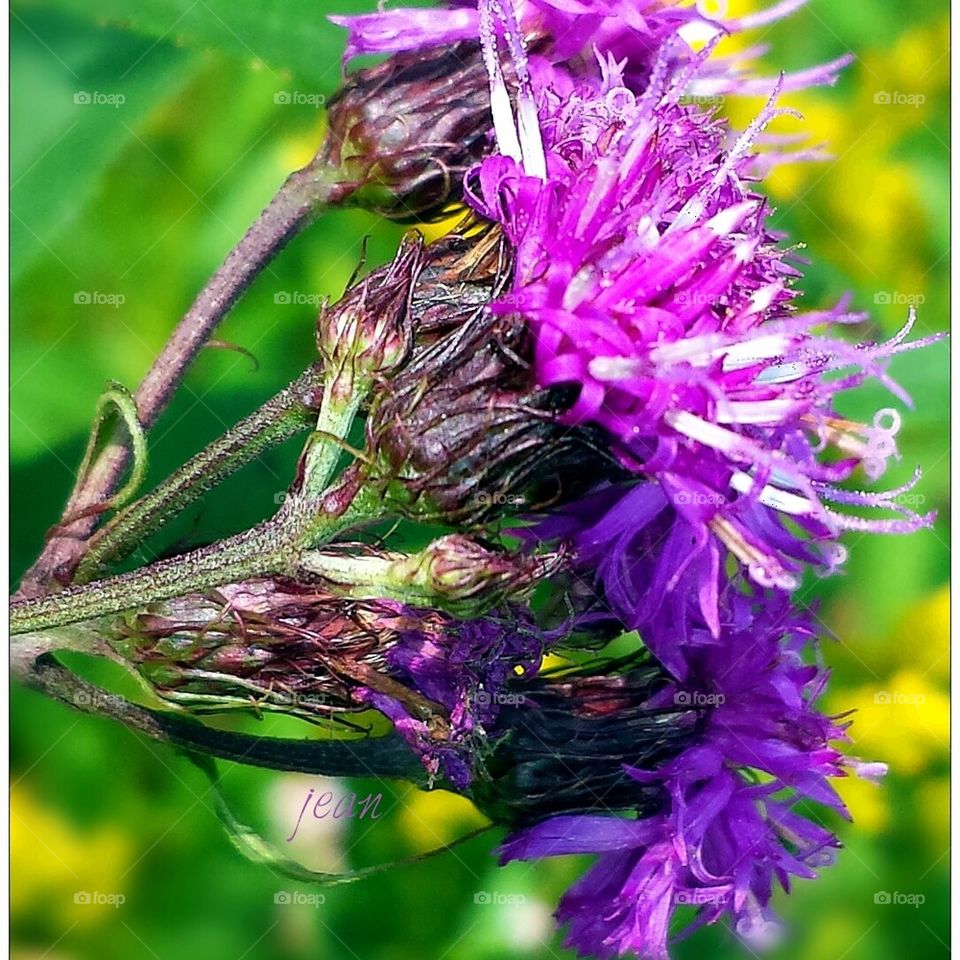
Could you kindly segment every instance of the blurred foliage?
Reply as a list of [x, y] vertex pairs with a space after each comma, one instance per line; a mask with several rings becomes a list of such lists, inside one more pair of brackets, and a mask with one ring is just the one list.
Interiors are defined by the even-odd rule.
[[[288, 173], [310, 156], [322, 133], [322, 111], [308, 104], [336, 89], [343, 38], [313, 0], [18, 0], [11, 12], [12, 364], [11, 570], [18, 577], [35, 555], [68, 490], [98, 392], [108, 378], [134, 386], [192, 296]], [[207, 782], [189, 762], [108, 722], [84, 717], [20, 689], [12, 691], [12, 903], [15, 957], [252, 960], [322, 957], [404, 960], [422, 957], [566, 957], [548, 913], [582, 864], [574, 860], [496, 868], [489, 833], [441, 857], [323, 892], [322, 904], [276, 903], [278, 892], [316, 894], [242, 861], [217, 823]], [[902, 477], [924, 464], [917, 505], [942, 513], [936, 529], [896, 541], [850, 536], [851, 560], [845, 577], [809, 584], [799, 600], [822, 603], [822, 620], [840, 639], [824, 646], [835, 673], [828, 706], [838, 712], [854, 709], [853, 753], [892, 764], [886, 784], [841, 783], [857, 822], [839, 827], [849, 847], [818, 883], [801, 884], [784, 908], [789, 932], [774, 956], [792, 960], [919, 960], [948, 954], [948, 544], [948, 347], [942, 345], [898, 359], [893, 372], [917, 401], [901, 433]], [[920, 305], [919, 332], [946, 329], [948, 317], [948, 19], [946, 3], [923, 0], [815, 0], [788, 22], [768, 31], [770, 72], [857, 52], [838, 88], [788, 96], [807, 119], [781, 122], [831, 146], [833, 162], [779, 169], [767, 185], [782, 229], [807, 245], [807, 301], [825, 305], [849, 288], [856, 307], [871, 310], [877, 338], [901, 326], [908, 302]], [[312, 354], [313, 306], [275, 302], [278, 293], [339, 296], [369, 239], [368, 264], [387, 260], [400, 232], [359, 212], [339, 212], [298, 238], [232, 313], [218, 336], [252, 351], [260, 365], [230, 350], [205, 350], [152, 439], [151, 475], [159, 478], [295, 375]], [[304, 821], [291, 848], [305, 863], [326, 869], [407, 857], [475, 828], [480, 817], [464, 800], [360, 781], [334, 790], [384, 793], [379, 820]], [[243, 528], [271, 512], [291, 473], [296, 444], [269, 454], [185, 516], [140, 558]], [[225, 766], [223, 784], [244, 816], [285, 846], [307, 792], [318, 780]], [[743, 956], [727, 930], [714, 928], [677, 948], [679, 958]], [[921, 907], [876, 902], [882, 892], [924, 896]], [[852, 414], [887, 402], [869, 389], [849, 406]], [[757, 112], [759, 102], [728, 105], [740, 124]], [[300, 726], [274, 719], [272, 731], [303, 736]], [[370, 9], [362, 0], [337, 0], [338, 11]]]

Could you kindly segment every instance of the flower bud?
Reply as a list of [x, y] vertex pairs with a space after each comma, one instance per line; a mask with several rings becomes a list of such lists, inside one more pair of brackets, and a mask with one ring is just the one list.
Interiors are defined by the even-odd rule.
[[[270, 577], [228, 585], [209, 596], [191, 595], [162, 603], [101, 629], [115, 651], [138, 671], [161, 698], [189, 712], [272, 711], [311, 720], [337, 721], [355, 727], [349, 717], [373, 707], [385, 715], [433, 779], [442, 777], [499, 822], [520, 826], [560, 813], [631, 808], [648, 815], [663, 801], [659, 786], [643, 786], [624, 772], [624, 765], [651, 770], [682, 752], [698, 732], [701, 710], [663, 694], [671, 689], [670, 679], [651, 658], [612, 665], [618, 673], [589, 673], [587, 668], [561, 677], [535, 676], [551, 641], [523, 606], [506, 606], [486, 616], [461, 621], [434, 610], [411, 608], [390, 600], [359, 601], [331, 595], [323, 585]], [[434, 550], [431, 578], [464, 587], [458, 568], [441, 559], [472, 549], [445, 537]]]
[[446, 522], [480, 522], [572, 496], [589, 481], [620, 471], [591, 427], [561, 426], [557, 417], [573, 400], [566, 388], [539, 389], [533, 381], [529, 358], [530, 343], [525, 323], [518, 315], [494, 316], [486, 307], [509, 277], [509, 253], [498, 231], [475, 232], [452, 236], [427, 249], [425, 266], [413, 290], [411, 306], [415, 340], [409, 358], [391, 379], [389, 388], [373, 399], [367, 422], [367, 453], [376, 466], [370, 479], [380, 482], [394, 501], [393, 506], [408, 517]]
[[479, 159], [492, 126], [487, 77], [478, 43], [459, 43], [449, 47], [395, 54], [376, 66], [353, 73], [328, 106], [329, 134], [325, 159], [342, 170], [345, 178], [357, 184], [348, 201], [395, 219], [423, 222], [444, 217], [444, 210], [458, 195], [464, 172]]
[[558, 554], [539, 556], [515, 554], [489, 548], [464, 535], [454, 534], [437, 539], [418, 555], [401, 562], [401, 568], [415, 586], [430, 596], [443, 597], [445, 608], [461, 615], [475, 615], [507, 598], [517, 599], [557, 569], [562, 561]]
[[337, 595], [361, 599], [387, 597], [409, 604], [433, 606], [460, 618], [477, 617], [507, 600], [519, 600], [559, 569], [563, 559], [559, 553], [539, 555], [513, 553], [485, 545], [460, 533], [438, 538], [418, 553], [409, 555], [371, 549], [357, 554], [357, 545], [349, 545], [349, 555], [333, 547], [306, 553], [301, 560], [302, 571], [322, 578], [324, 586]]
[[317, 347], [324, 365], [325, 382], [331, 398], [349, 401], [360, 388], [395, 370], [407, 356], [411, 341], [409, 306], [412, 288], [423, 266], [423, 242], [419, 235], [411, 234], [406, 237], [393, 261], [352, 286], [334, 307], [322, 307], [317, 325]]
[[428, 246], [425, 251], [425, 265], [412, 292], [411, 311], [415, 328], [415, 346], [422, 351], [444, 336], [466, 327], [479, 311], [489, 303], [505, 279], [504, 263], [508, 255], [504, 240], [498, 232], [487, 230], [478, 234], [476, 223], [468, 218], [451, 231]]
[[335, 719], [362, 709], [354, 697], [356, 687], [382, 666], [388, 649], [412, 622], [397, 603], [357, 603], [336, 597], [314, 585], [272, 577], [223, 586], [213, 596], [189, 595], [152, 606], [150, 611], [127, 617], [110, 629], [110, 644], [125, 659], [132, 663], [163, 699], [199, 711], [238, 709], [279, 712], [314, 719]]

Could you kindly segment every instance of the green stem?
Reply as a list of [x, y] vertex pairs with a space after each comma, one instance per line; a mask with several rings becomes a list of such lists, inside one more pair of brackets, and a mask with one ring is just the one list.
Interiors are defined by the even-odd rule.
[[334, 501], [334, 509], [323, 516], [307, 516], [303, 511], [283, 510], [275, 517], [246, 532], [203, 548], [107, 579], [69, 588], [56, 594], [11, 603], [10, 632], [16, 634], [53, 628], [144, 607], [156, 602], [259, 576], [296, 574], [303, 548], [328, 541], [345, 529], [373, 519], [376, 506], [369, 497], [360, 495], [354, 498], [345, 509]]
[[283, 442], [312, 425], [320, 392], [320, 371], [315, 365], [256, 411], [209, 445], [147, 495], [125, 509], [91, 539], [88, 550], [78, 570], [76, 582], [85, 583], [95, 578], [100, 568], [108, 561], [122, 559], [136, 545], [158, 530], [171, 518], [270, 447]]
[[298, 496], [306, 502], [312, 502], [321, 496], [330, 483], [343, 452], [340, 442], [346, 438], [367, 393], [358, 383], [349, 399], [338, 400], [331, 388], [329, 375], [325, 384], [324, 394], [315, 429], [315, 435], [304, 452], [301, 489]]
[[238, 536], [199, 550], [153, 564], [135, 571], [89, 584], [67, 588], [59, 593], [11, 604], [10, 628], [12, 634], [55, 627], [117, 613], [187, 593], [205, 590], [230, 581], [272, 572], [281, 565], [280, 544], [276, 542], [274, 525], [269, 523]]
[[440, 538], [417, 553], [407, 554], [388, 552], [349, 554], [328, 549], [303, 551], [300, 560], [300, 571], [324, 578], [330, 591], [342, 597], [360, 600], [394, 599], [409, 605], [438, 609], [458, 618], [472, 618], [483, 614], [508, 598], [518, 598], [526, 594], [556, 567], [556, 554], [545, 554], [533, 560], [482, 552], [466, 540], [450, 543], [457, 538]]
[[401, 738], [397, 734], [348, 740], [307, 738], [301, 739], [270, 737], [221, 730], [206, 726], [193, 719], [144, 707], [108, 692], [71, 673], [47, 653], [34, 660], [25, 661], [26, 672], [17, 671], [17, 679], [38, 691], [79, 711], [112, 718], [153, 739], [235, 762], [267, 768], [329, 776], [367, 776], [402, 777], [426, 787], [427, 777], [422, 766]]
[[379, 586], [390, 588], [401, 585], [400, 581], [394, 583], [393, 572], [399, 564], [409, 560], [408, 555], [398, 554], [360, 556], [312, 551], [306, 551], [301, 558], [301, 566], [304, 571], [320, 576], [342, 586], [346, 589]]
[[10, 646], [10, 668], [12, 677], [21, 681], [27, 681], [36, 662], [42, 656], [66, 650], [112, 657], [116, 656], [109, 645], [105, 643], [96, 630], [91, 629], [85, 625], [73, 624], [39, 632], [27, 632], [12, 639]]

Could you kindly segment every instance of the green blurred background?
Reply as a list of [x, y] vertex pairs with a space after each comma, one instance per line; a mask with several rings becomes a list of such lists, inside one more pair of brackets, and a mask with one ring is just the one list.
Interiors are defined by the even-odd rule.
[[[11, 13], [12, 223], [11, 569], [15, 578], [30, 564], [67, 493], [98, 393], [109, 378], [134, 386], [193, 295], [289, 171], [309, 158], [322, 133], [323, 115], [315, 103], [337, 87], [342, 34], [324, 22], [326, 0], [17, 0]], [[584, 864], [561, 861], [497, 870], [490, 855], [497, 834], [487, 834], [444, 856], [323, 892], [324, 903], [277, 903], [280, 892], [313, 894], [241, 859], [218, 826], [207, 781], [186, 760], [107, 721], [84, 717], [18, 688], [12, 699], [12, 911], [15, 957], [248, 960], [566, 957], [549, 917], [554, 901]], [[783, 908], [788, 934], [772, 955], [797, 960], [897, 960], [948, 955], [948, 347], [942, 345], [898, 359], [893, 371], [917, 401], [902, 430], [897, 481], [924, 464], [916, 505], [942, 512], [936, 529], [898, 540], [850, 536], [852, 557], [845, 577], [809, 584], [800, 599], [823, 598], [826, 621], [840, 639], [825, 646], [835, 671], [828, 707], [855, 710], [854, 754], [892, 764], [886, 785], [844, 784], [856, 823], [839, 827], [847, 848], [818, 883], [801, 883]], [[812, 140], [828, 142], [836, 159], [826, 164], [782, 168], [767, 184], [781, 223], [812, 257], [805, 287], [810, 305], [826, 305], [849, 288], [857, 306], [873, 312], [873, 338], [892, 334], [917, 302], [921, 334], [948, 324], [948, 8], [931, 0], [814, 0], [808, 8], [770, 32], [767, 70], [799, 67], [853, 50], [858, 57], [837, 88], [785, 98], [802, 111]], [[359, 212], [337, 212], [295, 241], [231, 315], [218, 336], [253, 353], [260, 365], [231, 350], [207, 349], [152, 437], [151, 473], [158, 479], [295, 375], [312, 355], [313, 299], [341, 293], [369, 236], [369, 263], [383, 262], [394, 248], [400, 231]], [[223, 785], [244, 816], [312, 867], [330, 869], [400, 858], [448, 841], [483, 821], [466, 802], [442, 793], [425, 795], [370, 782], [333, 785], [337, 792], [384, 792], [380, 820], [303, 823], [297, 841], [285, 845], [307, 792], [318, 780], [226, 766]], [[194, 509], [141, 556], [241, 529], [274, 510], [275, 495], [286, 488], [297, 450], [295, 443], [267, 456]], [[724, 929], [714, 928], [677, 947], [679, 958], [746, 956]], [[846, 408], [862, 416], [888, 401], [866, 390]], [[123, 905], [75, 903], [81, 892], [124, 897]], [[739, 123], [760, 108], [756, 102], [727, 105]], [[893, 892], [924, 899], [920, 906], [882, 902]], [[337, 0], [336, 10], [370, 9], [362, 0]], [[273, 721], [272, 731], [304, 736], [303, 728]]]

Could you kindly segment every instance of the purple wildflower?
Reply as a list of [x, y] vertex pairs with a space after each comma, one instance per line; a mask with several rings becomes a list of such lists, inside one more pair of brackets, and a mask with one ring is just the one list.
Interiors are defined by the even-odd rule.
[[[770, 936], [776, 927], [769, 906], [775, 882], [788, 890], [791, 877], [814, 878], [818, 868], [830, 863], [840, 843], [830, 831], [808, 820], [796, 806], [811, 801], [847, 817], [846, 809], [828, 779], [858, 772], [862, 765], [845, 759], [831, 742], [846, 739], [844, 721], [823, 715], [814, 706], [827, 681], [827, 673], [802, 656], [815, 632], [806, 618], [791, 612], [787, 598], [775, 595], [752, 599], [730, 589], [723, 598], [723, 628], [718, 641], [704, 630], [686, 682], [666, 685], [648, 706], [680, 703], [702, 713], [701, 735], [679, 755], [653, 771], [628, 770], [640, 785], [660, 784], [664, 797], [661, 812], [641, 820], [591, 815], [555, 817], [513, 835], [502, 848], [503, 861], [579, 853], [598, 853], [598, 862], [564, 895], [557, 917], [569, 925], [568, 943], [585, 955], [607, 958], [633, 951], [650, 960], [666, 959], [671, 921], [678, 906], [695, 905], [698, 913], [685, 933], [729, 914], [742, 938], [755, 941]], [[883, 773], [882, 768], [864, 765], [866, 772]]]
[[[888, 343], [852, 345], [830, 330], [862, 320], [842, 303], [830, 311], [798, 313], [793, 305], [796, 268], [767, 225], [767, 202], [751, 189], [753, 143], [777, 112], [772, 100], [749, 129], [730, 146], [725, 125], [711, 114], [679, 102], [681, 87], [656, 82], [638, 99], [625, 85], [619, 65], [607, 60], [599, 89], [587, 84], [536, 90], [540, 124], [497, 122], [501, 155], [487, 158], [467, 177], [468, 198], [478, 212], [500, 224], [516, 251], [513, 288], [491, 307], [495, 312], [523, 314], [535, 339], [535, 373], [541, 386], [576, 385], [580, 395], [564, 417], [569, 424], [594, 423], [605, 428], [624, 467], [657, 483], [614, 502], [610, 517], [579, 532], [599, 550], [613, 546], [626, 581], [641, 555], [622, 555], [636, 531], [670, 506], [679, 524], [660, 560], [661, 586], [672, 591], [691, 563], [709, 572], [695, 587], [710, 627], [718, 629], [715, 599], [720, 543], [739, 560], [759, 585], [793, 590], [805, 563], [832, 571], [844, 557], [836, 538], [846, 529], [905, 532], [930, 524], [932, 516], [919, 517], [897, 500], [907, 487], [877, 494], [840, 488], [861, 464], [869, 480], [877, 480], [896, 451], [899, 413], [881, 409], [870, 424], [851, 423], [835, 412], [834, 397], [873, 378], [907, 404], [910, 400], [885, 371], [891, 357], [931, 341], [906, 342], [915, 317]], [[842, 511], [837, 506], [880, 508], [896, 516], [871, 520]], [[664, 568], [667, 553], [677, 561], [672, 570]], [[494, 100], [502, 80], [493, 74]]]
[[[783, 19], [804, 5], [808, 0], [781, 0], [750, 16], [718, 19], [703, 14], [698, 5], [674, 0], [516, 0], [449, 0], [439, 9], [401, 8], [357, 16], [334, 16], [329, 19], [350, 31], [345, 60], [363, 54], [377, 54], [426, 49], [462, 41], [473, 41], [483, 33], [484, 12], [504, 21], [512, 19], [514, 5], [523, 40], [552, 63], [564, 63], [569, 73], [591, 75], [595, 70], [594, 50], [626, 62], [629, 87], [638, 91], [646, 85], [658, 51], [669, 41], [671, 48], [671, 71], [680, 72], [696, 57], [693, 44], [753, 29]], [[687, 92], [696, 95], [712, 96], [733, 93], [768, 95], [776, 79], [750, 76], [749, 61], [766, 52], [764, 46], [753, 46], [734, 58], [717, 58], [696, 77]], [[835, 82], [839, 71], [851, 60], [846, 57], [785, 77], [787, 90]]]
[[[861, 763], [840, 753], [848, 721], [816, 709], [829, 674], [806, 655], [816, 639], [810, 616], [793, 611], [789, 594], [809, 566], [828, 573], [844, 561], [843, 531], [909, 532], [932, 522], [903, 506], [903, 488], [874, 493], [847, 489], [859, 469], [872, 483], [897, 456], [898, 411], [881, 409], [869, 424], [852, 422], [837, 412], [837, 397], [869, 380], [882, 384], [905, 405], [911, 401], [886, 371], [892, 358], [931, 341], [908, 342], [915, 316], [889, 342], [854, 345], [837, 331], [863, 320], [844, 300], [831, 310], [803, 312], [797, 306], [799, 261], [771, 227], [768, 203], [754, 184], [782, 155], [757, 153], [783, 89], [834, 80], [839, 63], [775, 81], [751, 78], [740, 63], [713, 58], [718, 37], [787, 16], [804, 0], [782, 0], [753, 17], [717, 24], [690, 5], [655, 1], [479, 0], [478, 8], [455, 0], [439, 11], [402, 11], [340, 21], [353, 31], [348, 55], [423, 48], [479, 37], [490, 83], [496, 150], [468, 173], [463, 190], [473, 211], [499, 227], [512, 252], [511, 285], [490, 306], [491, 314], [527, 324], [536, 385], [573, 398], [558, 417], [566, 426], [601, 428], [623, 475], [541, 519], [527, 538], [572, 543], [578, 567], [603, 589], [600, 613], [638, 630], [661, 671], [636, 709], [683, 712], [668, 719], [684, 735], [670, 754], [619, 763], [616, 800], [599, 807], [523, 808], [525, 827], [506, 840], [503, 861], [595, 852], [600, 859], [563, 897], [557, 917], [569, 926], [568, 942], [583, 953], [607, 959], [632, 951], [649, 960], [665, 960], [677, 906], [697, 908], [685, 932], [730, 916], [740, 937], [757, 943], [774, 935], [773, 888], [816, 875], [841, 845], [832, 831], [803, 815], [806, 805], [849, 816], [830, 780], [847, 775], [881, 776], [882, 765]], [[417, 636], [391, 652], [393, 674], [451, 716], [443, 738], [404, 703], [371, 691], [369, 700], [389, 714], [430, 769], [466, 789], [485, 758], [476, 733], [496, 741], [499, 726], [523, 724], [476, 695], [507, 683], [511, 661], [526, 658], [524, 673], [535, 673], [537, 652], [483, 620], [473, 639], [445, 627], [446, 645]], [[770, 100], [755, 121], [738, 137], [716, 114], [685, 102], [689, 95], [764, 91]], [[728, 553], [748, 574], [728, 576]], [[595, 616], [579, 604], [573, 620]]]

